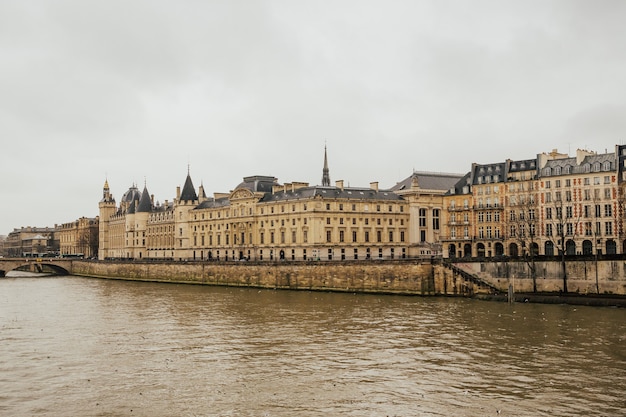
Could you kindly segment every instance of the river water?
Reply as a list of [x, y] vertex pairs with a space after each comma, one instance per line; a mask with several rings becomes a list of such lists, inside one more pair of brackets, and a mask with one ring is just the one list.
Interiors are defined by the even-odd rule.
[[591, 416], [626, 416], [626, 310], [615, 308], [503, 303], [451, 298], [433, 298], [280, 291], [118, 281], [70, 277], [26, 278], [0, 278], [0, 416]]

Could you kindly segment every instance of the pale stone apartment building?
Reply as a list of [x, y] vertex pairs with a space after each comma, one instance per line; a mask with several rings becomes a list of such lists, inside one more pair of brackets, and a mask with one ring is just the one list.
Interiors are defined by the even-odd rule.
[[626, 147], [618, 144], [614, 152], [596, 153], [578, 149], [574, 157], [554, 151], [540, 154], [534, 159], [485, 164], [473, 164], [471, 171], [448, 192], [445, 198], [445, 229], [442, 240], [443, 257], [478, 257], [523, 256], [531, 251], [537, 255], [556, 256], [562, 252], [568, 255], [621, 254], [626, 252], [626, 237], [624, 233], [624, 174]]

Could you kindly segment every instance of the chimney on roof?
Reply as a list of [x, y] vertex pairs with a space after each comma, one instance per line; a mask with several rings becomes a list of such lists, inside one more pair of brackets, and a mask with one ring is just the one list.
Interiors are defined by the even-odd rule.
[[378, 182], [370, 182], [370, 188], [377, 192], [378, 192], [379, 187], [378, 186]]
[[342, 180], [336, 180], [336, 187], [342, 190], [343, 192], [344, 188], [344, 181]]
[[181, 191], [180, 186], [177, 186], [176, 189], [176, 199], [179, 200], [180, 200]]

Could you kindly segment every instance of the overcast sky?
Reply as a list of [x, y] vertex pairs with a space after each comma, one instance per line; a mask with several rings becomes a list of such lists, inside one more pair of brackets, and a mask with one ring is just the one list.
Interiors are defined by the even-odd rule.
[[105, 178], [116, 200], [134, 183], [149, 190], [158, 201], [172, 200], [189, 169], [196, 188], [202, 183], [208, 194], [231, 191], [247, 175], [272, 175], [282, 182], [303, 181], [316, 185], [321, 183], [324, 148], [327, 144], [331, 181], [342, 179], [351, 186], [367, 186], [374, 180], [386, 189], [416, 171], [467, 173], [472, 164], [531, 158], [556, 148], [573, 156], [578, 147], [602, 153], [626, 141], [626, 1], [476, 1], [362, 1], [165, 1], [5, 0], [0, 2], [0, 235], [22, 226], [50, 226], [97, 215]]

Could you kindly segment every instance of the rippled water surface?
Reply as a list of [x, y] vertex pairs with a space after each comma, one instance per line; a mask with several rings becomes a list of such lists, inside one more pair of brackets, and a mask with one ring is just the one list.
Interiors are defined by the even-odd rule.
[[297, 292], [114, 281], [73, 277], [31, 278], [0, 278], [0, 416], [506, 416], [626, 416], [626, 313], [625, 309], [528, 304], [509, 304], [459, 299]]

